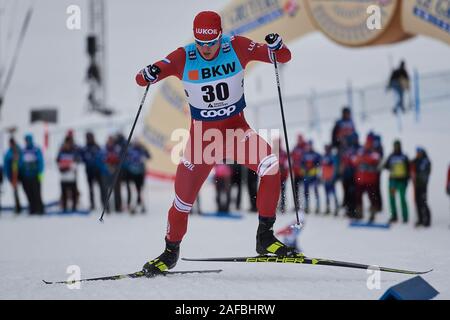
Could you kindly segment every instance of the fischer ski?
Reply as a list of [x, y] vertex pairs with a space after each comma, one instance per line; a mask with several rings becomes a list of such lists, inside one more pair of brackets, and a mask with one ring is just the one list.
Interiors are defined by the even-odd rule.
[[[143, 271], [137, 271], [137, 272], [126, 274], [121, 274], [110, 276], [99, 277], [95, 278], [91, 278], [76, 280], [59, 281], [53, 282], [42, 280], [45, 284], [64, 284], [68, 285], [82, 282], [97, 281], [119, 280], [128, 278], [132, 279], [139, 278], [145, 278], [145, 275]], [[223, 271], [220, 269], [215, 270], [199, 270], [177, 271], [167, 271], [163, 272], [159, 275], [154, 276], [169, 276], [174, 275], [193, 274], [219, 273]]]
[[326, 259], [318, 258], [311, 258], [307, 257], [302, 254], [300, 254], [293, 256], [273, 256], [267, 255], [243, 257], [213, 258], [194, 259], [190, 258], [181, 258], [185, 261], [208, 262], [233, 262], [256, 263], [278, 263], [299, 264], [318, 265], [338, 267], [360, 269], [378, 268], [378, 270], [385, 272], [404, 274], [415, 275], [425, 274], [434, 270], [432, 269], [424, 272], [399, 269], [383, 267], [379, 267], [374, 265], [370, 265]]

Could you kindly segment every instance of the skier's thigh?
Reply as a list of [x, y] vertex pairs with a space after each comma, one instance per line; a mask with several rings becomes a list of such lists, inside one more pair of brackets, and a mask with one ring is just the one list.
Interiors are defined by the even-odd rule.
[[187, 163], [185, 159], [178, 166], [176, 174], [175, 183], [175, 191], [177, 196], [182, 200], [188, 203], [192, 203], [194, 202], [201, 187], [204, 182], [208, 176], [212, 168], [212, 165], [204, 164], [198, 164], [194, 165], [190, 163]]

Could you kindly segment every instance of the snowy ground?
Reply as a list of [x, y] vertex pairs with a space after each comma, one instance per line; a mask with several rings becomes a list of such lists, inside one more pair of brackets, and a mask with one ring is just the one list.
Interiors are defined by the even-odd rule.
[[[179, 262], [175, 270], [186, 270], [200, 268], [224, 268], [223, 274], [175, 276], [170, 278], [140, 279], [90, 283], [83, 284], [80, 290], [70, 290], [64, 285], [47, 286], [40, 281], [67, 279], [66, 268], [71, 265], [80, 265], [82, 277], [92, 277], [118, 273], [135, 271], [149, 258], [158, 255], [162, 249], [165, 226], [164, 206], [170, 201], [170, 186], [153, 188], [150, 194], [153, 199], [159, 199], [159, 204], [153, 201], [150, 215], [130, 219], [128, 215], [119, 215], [106, 218], [106, 223], [100, 224], [97, 220], [97, 214], [87, 217], [61, 218], [55, 217], [35, 218], [3, 216], [0, 225], [0, 266], [2, 277], [0, 292], [1, 299], [181, 299], [378, 299], [388, 287], [411, 277], [403, 275], [381, 274], [381, 290], [368, 290], [366, 284], [368, 274], [363, 270], [335, 269], [319, 266], [285, 265], [267, 265]], [[442, 293], [438, 298], [450, 298], [450, 288], [448, 244], [450, 239], [450, 233], [446, 225], [435, 226], [429, 230], [415, 230], [410, 226], [397, 226], [391, 231], [350, 229], [346, 220], [342, 218], [310, 217], [301, 236], [301, 244], [307, 255], [354, 261], [385, 266], [423, 270], [434, 268], [433, 272], [423, 277]], [[244, 214], [245, 218], [241, 220], [231, 220], [191, 217], [189, 231], [182, 246], [182, 256], [191, 257], [245, 255], [254, 253], [254, 239], [257, 222], [256, 215]], [[281, 227], [293, 221], [293, 214], [278, 217], [277, 227]]]
[[[104, 225], [98, 222], [99, 211], [87, 217], [15, 217], [10, 214], [0, 215], [0, 299], [97, 299], [322, 299], [377, 299], [391, 286], [411, 277], [406, 275], [382, 274], [380, 290], [369, 290], [366, 284], [368, 275], [365, 271], [314, 266], [290, 265], [264, 265], [179, 262], [175, 270], [214, 268], [225, 269], [222, 274], [176, 276], [168, 278], [126, 280], [83, 284], [80, 290], [70, 290], [64, 285], [46, 286], [40, 280], [61, 280], [67, 278], [66, 270], [69, 265], [79, 265], [82, 277], [92, 277], [136, 271], [150, 258], [162, 252], [167, 210], [173, 198], [171, 183], [149, 182], [146, 191], [146, 199], [149, 215], [130, 218], [127, 214], [108, 216]], [[403, 118], [403, 131], [399, 132], [391, 115], [373, 117], [365, 125], [357, 124], [362, 136], [373, 127], [382, 132], [386, 151], [390, 152], [393, 139], [399, 137], [403, 140], [405, 152], [412, 156], [416, 145], [424, 145], [427, 149], [434, 165], [430, 185], [430, 203], [433, 216], [432, 229], [414, 229], [415, 211], [412, 202], [412, 189], [408, 192], [411, 220], [409, 225], [398, 225], [388, 230], [349, 229], [347, 220], [340, 218], [308, 216], [300, 240], [301, 246], [307, 255], [311, 256], [417, 270], [427, 270], [433, 267], [433, 272], [423, 277], [441, 293], [437, 299], [450, 299], [450, 258], [448, 246], [450, 242], [449, 216], [449, 200], [444, 191], [447, 168], [450, 157], [448, 146], [449, 132], [448, 121], [450, 112], [445, 105], [426, 105], [420, 124], [415, 122], [411, 114]], [[185, 257], [211, 257], [254, 254], [257, 219], [255, 215], [244, 212], [242, 220], [228, 220], [191, 216], [189, 231], [183, 243], [181, 255]], [[51, 169], [46, 174], [45, 198], [48, 202], [58, 196], [57, 176]], [[205, 212], [214, 210], [214, 191], [210, 183], [202, 191], [202, 207]], [[384, 172], [383, 179], [384, 213], [377, 218], [383, 223], [389, 219], [386, 195], [387, 176]], [[280, 228], [294, 221], [294, 214], [280, 215], [275, 228]], [[11, 203], [10, 190], [5, 188], [4, 203]], [[316, 139], [318, 147], [327, 138], [306, 133]], [[87, 204], [85, 184], [81, 181], [83, 203]]]

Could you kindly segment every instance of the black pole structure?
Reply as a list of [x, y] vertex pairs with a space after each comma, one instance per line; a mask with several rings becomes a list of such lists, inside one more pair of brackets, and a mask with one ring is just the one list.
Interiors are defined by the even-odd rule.
[[109, 200], [114, 189], [121, 171], [122, 166], [126, 157], [129, 145], [132, 137], [139, 117], [144, 103], [149, 90], [150, 83], [146, 88], [143, 96], [131, 130], [129, 134], [125, 148], [121, 152], [120, 163], [114, 174], [112, 186], [110, 184], [106, 199], [103, 199], [103, 208], [101, 216], [99, 220], [101, 222], [103, 222], [103, 218], [107, 205], [109, 208]]
[[283, 126], [284, 136], [285, 143], [288, 161], [290, 180], [291, 180], [291, 184], [295, 206], [295, 209], [297, 222], [298, 223], [294, 226], [298, 228], [303, 227], [299, 217], [299, 207], [298, 196], [295, 187], [292, 170], [291, 157], [288, 139], [287, 128], [286, 124], [283, 104], [279, 72], [277, 60], [275, 52], [272, 52], [272, 58], [274, 66], [276, 79], [278, 90], [279, 101]]

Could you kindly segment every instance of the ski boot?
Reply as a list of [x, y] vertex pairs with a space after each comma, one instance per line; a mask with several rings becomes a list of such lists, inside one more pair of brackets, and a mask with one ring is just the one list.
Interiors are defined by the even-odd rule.
[[154, 259], [148, 262], [144, 265], [142, 270], [147, 278], [154, 277], [158, 275], [161, 275], [168, 270], [174, 268], [178, 260], [179, 256], [179, 250], [180, 242], [171, 242], [166, 239], [166, 246], [165, 250], [161, 255]]
[[275, 237], [273, 233], [273, 225], [276, 219], [274, 218], [259, 217], [259, 226], [257, 231], [256, 242], [256, 250], [258, 254], [263, 255], [267, 254], [271, 254], [279, 256], [293, 256], [299, 254], [295, 248], [289, 247], [284, 244]]

